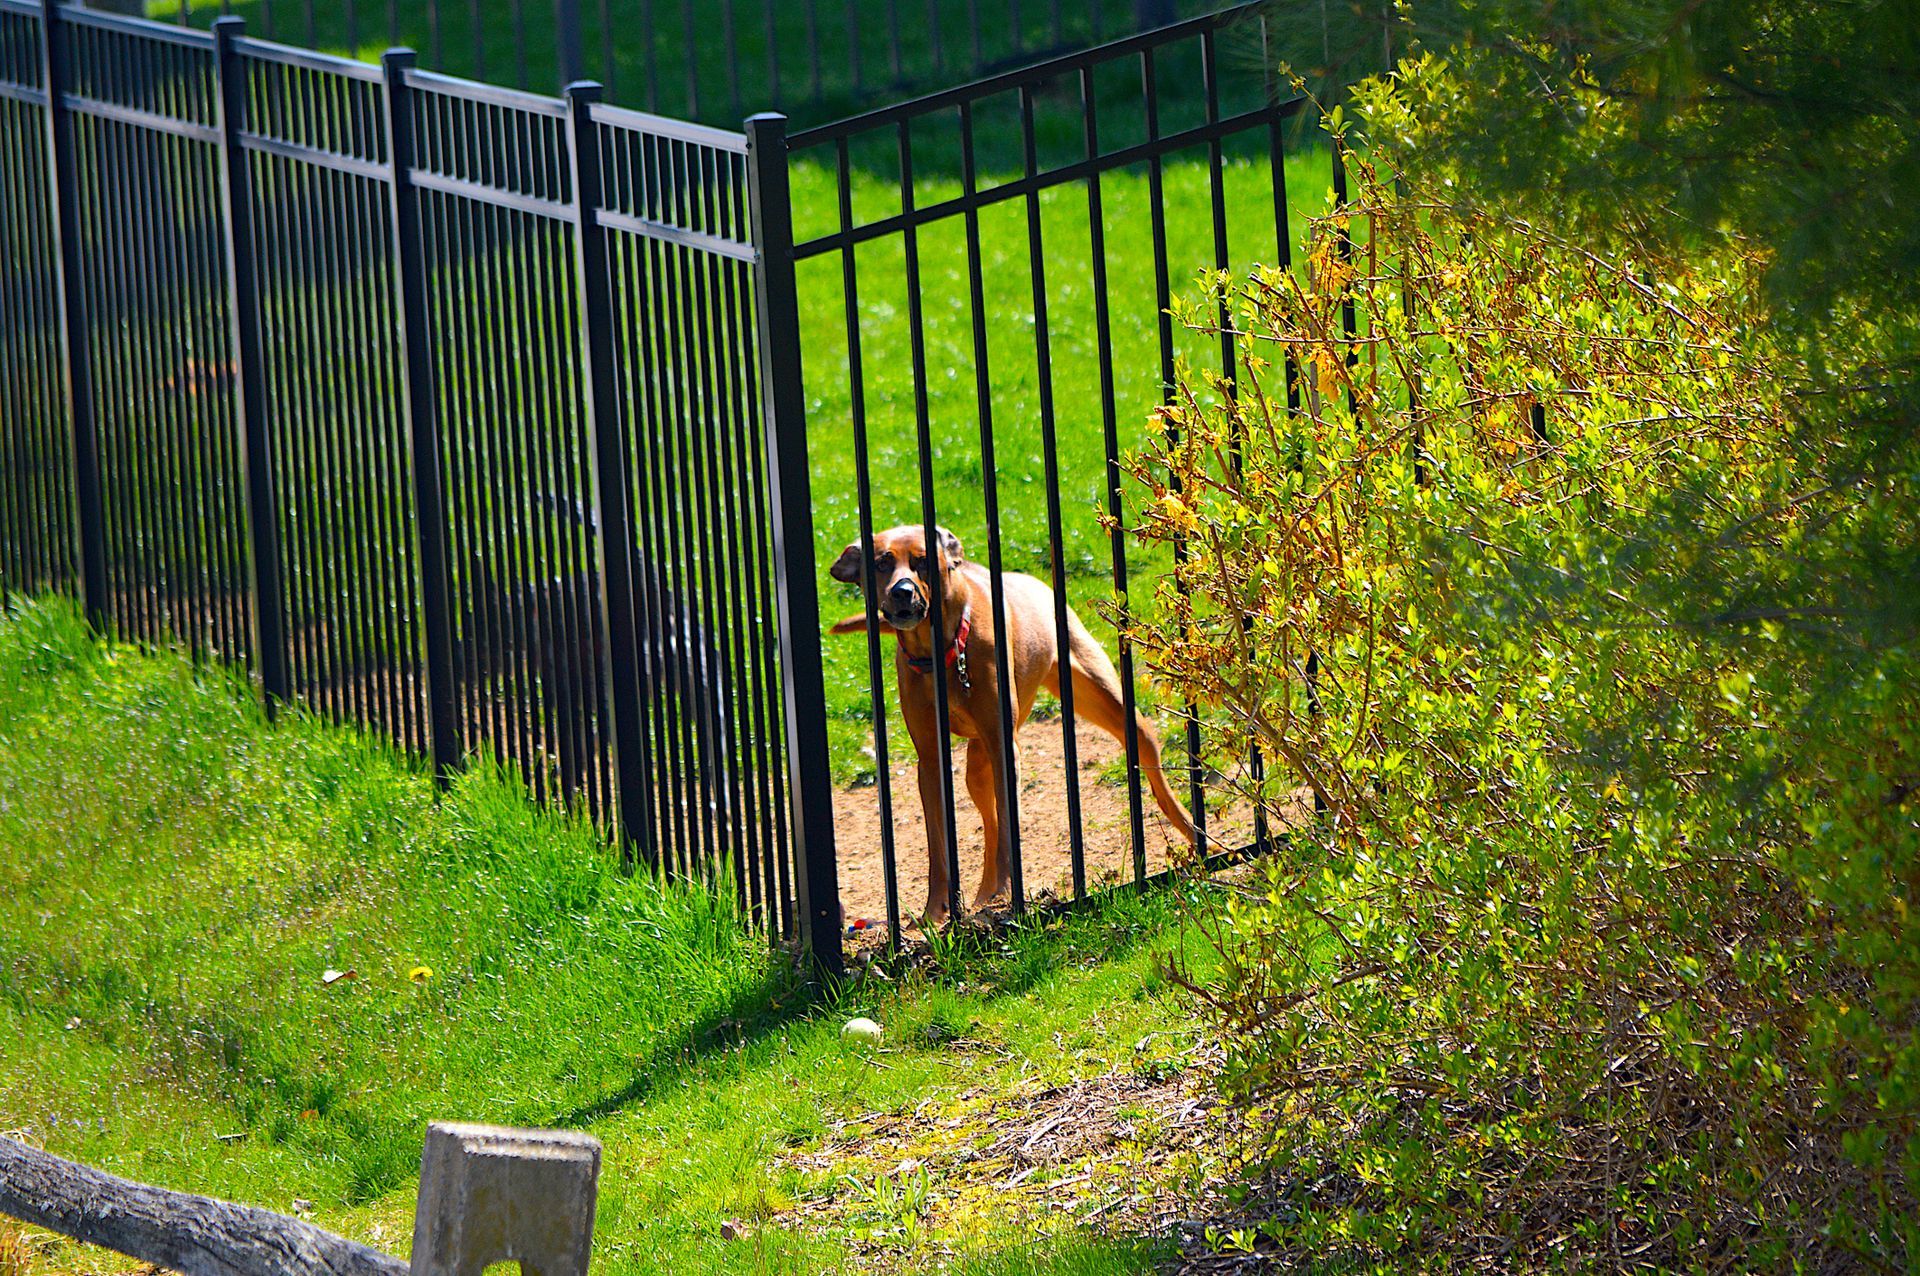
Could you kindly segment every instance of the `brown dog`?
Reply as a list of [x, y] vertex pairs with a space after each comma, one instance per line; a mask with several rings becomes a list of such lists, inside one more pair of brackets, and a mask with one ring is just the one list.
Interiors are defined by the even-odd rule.
[[[931, 626], [929, 549], [923, 526], [898, 527], [873, 535], [874, 592], [881, 618], [897, 635], [896, 674], [902, 712], [918, 756], [917, 780], [928, 833], [930, 887], [922, 925], [932, 926], [946, 917], [949, 878], [944, 846], [944, 806], [941, 800], [933, 659], [940, 658], [948, 667], [947, 688], [950, 731], [967, 739], [965, 782], [983, 822], [987, 850], [973, 907], [980, 908], [1011, 889], [1011, 852], [998, 801], [1007, 760], [1003, 756], [996, 654], [1002, 638], [994, 629], [990, 573], [964, 557], [960, 540], [944, 527], [937, 530], [943, 635], [936, 645]], [[1002, 573], [1015, 730], [1026, 721], [1039, 688], [1060, 693], [1053, 590], [1032, 575]], [[1067, 612], [1074, 712], [1118, 739], [1124, 739], [1125, 710], [1115, 665], [1072, 611]], [[1195, 840], [1195, 827], [1163, 777], [1159, 737], [1144, 715], [1135, 710], [1139, 762], [1161, 811], [1190, 846]], [[852, 584], [861, 581], [861, 547], [857, 541], [847, 547], [829, 570], [834, 579]], [[864, 632], [869, 621], [863, 613], [836, 623], [832, 633]]]

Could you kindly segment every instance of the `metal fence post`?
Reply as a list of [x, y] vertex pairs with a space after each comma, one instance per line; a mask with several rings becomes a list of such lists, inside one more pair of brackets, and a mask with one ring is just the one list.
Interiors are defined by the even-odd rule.
[[225, 232], [223, 243], [227, 270], [229, 334], [234, 362], [240, 453], [245, 472], [253, 607], [253, 649], [259, 662], [265, 706], [269, 715], [292, 695], [284, 610], [284, 592], [272, 454], [267, 434], [264, 386], [265, 368], [259, 316], [251, 170], [239, 136], [247, 111], [246, 78], [233, 42], [245, 32], [244, 19], [228, 15], [213, 23], [220, 165], [220, 194]]
[[819, 969], [833, 975], [842, 969], [841, 928], [814, 544], [785, 116], [759, 113], [745, 121], [753, 238], [759, 260], [755, 271], [757, 339], [763, 401], [763, 428], [770, 490], [789, 782], [802, 939]]
[[65, 102], [68, 67], [58, 0], [41, 0], [40, 17], [42, 83], [47, 100], [48, 160], [56, 244], [56, 293], [63, 354], [65, 388], [68, 402], [83, 600], [88, 622], [99, 632], [107, 629], [107, 576], [102, 485], [81, 256], [79, 196], [71, 116]]
[[437, 779], [444, 784], [458, 765], [462, 754], [456, 708], [451, 638], [450, 582], [447, 562], [445, 509], [436, 388], [432, 369], [426, 299], [427, 283], [422, 229], [412, 181], [415, 123], [408, 74], [417, 59], [412, 50], [392, 49], [383, 54], [385, 128], [391, 172], [391, 219], [400, 326], [400, 348], [405, 387], [405, 414], [411, 443], [416, 532], [425, 625], [430, 747]]
[[599, 533], [593, 541], [600, 586], [596, 601], [608, 641], [606, 667], [614, 721], [614, 758], [623, 853], [657, 867], [659, 855], [653, 842], [648, 773], [636, 661], [639, 649], [634, 609], [631, 455], [625, 416], [619, 401], [614, 340], [615, 321], [608, 261], [607, 231], [598, 221], [602, 192], [601, 154], [590, 108], [603, 96], [599, 84], [576, 81], [566, 88], [569, 117], [569, 152], [576, 212], [576, 285], [581, 311], [582, 380], [590, 447], [590, 477]]

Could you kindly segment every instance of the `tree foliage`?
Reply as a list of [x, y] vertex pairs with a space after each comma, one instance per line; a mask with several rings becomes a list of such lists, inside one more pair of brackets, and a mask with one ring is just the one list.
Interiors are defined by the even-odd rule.
[[[1682, 226], [1644, 171], [1607, 186], [1575, 171], [1581, 143], [1597, 176], [1644, 140], [1650, 100], [1588, 84], [1534, 101], [1505, 75], [1544, 77], [1556, 45], [1520, 39], [1500, 54], [1417, 55], [1351, 99], [1364, 130], [1348, 204], [1313, 225], [1305, 269], [1211, 282], [1230, 302], [1243, 359], [1234, 387], [1187, 376], [1160, 443], [1133, 461], [1153, 495], [1137, 534], [1187, 551], [1133, 640], [1156, 675], [1215, 710], [1240, 783], [1278, 817], [1304, 776], [1325, 810], [1267, 862], [1218, 935], [1225, 973], [1196, 992], [1228, 1044], [1227, 1082], [1267, 1134], [1268, 1241], [1318, 1267], [1498, 1264], [1515, 1267], [1900, 1268], [1920, 1263], [1920, 927], [1920, 669], [1912, 638], [1914, 465], [1891, 415], [1850, 428], [1909, 393], [1894, 365], [1903, 321], [1880, 308], [1904, 283], [1838, 281], [1808, 250], [1737, 231], [1743, 196], [1693, 206]], [[1505, 176], [1556, 171], [1570, 198], [1564, 216], [1490, 178], [1473, 127], [1560, 133], [1513, 140]], [[1840, 339], [1788, 302], [1853, 320]], [[1216, 299], [1202, 297], [1182, 317], [1204, 329]], [[1362, 321], [1354, 341], [1341, 326], [1348, 299]]]

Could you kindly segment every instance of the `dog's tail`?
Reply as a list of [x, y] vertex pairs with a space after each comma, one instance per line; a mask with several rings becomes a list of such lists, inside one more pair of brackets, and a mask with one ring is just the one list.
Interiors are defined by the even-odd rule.
[[865, 632], [869, 627], [869, 618], [867, 614], [862, 612], [844, 618], [830, 626], [828, 633], [834, 635], [841, 635], [861, 632]]
[[[1076, 713], [1082, 713], [1117, 739], [1124, 740], [1125, 710], [1120, 676], [1104, 648], [1091, 634], [1075, 612], [1069, 609], [1068, 620], [1071, 667], [1075, 675]], [[1133, 717], [1137, 737], [1139, 764], [1162, 813], [1190, 845], [1197, 844], [1198, 833], [1188, 813], [1172, 791], [1162, 769], [1159, 735], [1146, 716], [1136, 708]], [[1094, 693], [1083, 700], [1083, 691]]]

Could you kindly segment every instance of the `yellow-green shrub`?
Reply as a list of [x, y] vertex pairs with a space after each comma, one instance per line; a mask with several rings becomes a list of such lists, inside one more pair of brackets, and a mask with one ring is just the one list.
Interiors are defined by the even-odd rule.
[[[1420, 1254], [1433, 1266], [1902, 1267], [1920, 1262], [1913, 1184], [1920, 1179], [1920, 937], [1909, 908], [1920, 901], [1920, 662], [1909, 648], [1775, 602], [1778, 584], [1833, 541], [1903, 543], [1920, 485], [1911, 473], [1844, 490], [1828, 481], [1819, 438], [1795, 428], [1799, 371], [1764, 335], [1758, 250], [1733, 241], [1678, 257], [1632, 239], [1572, 242], [1536, 221], [1465, 203], [1447, 170], [1396, 171], [1409, 96], [1375, 84], [1359, 98], [1374, 145], [1352, 161], [1352, 201], [1312, 227], [1306, 270], [1212, 284], [1232, 306], [1243, 368], [1233, 389], [1189, 375], [1159, 444], [1131, 466], [1153, 493], [1137, 536], [1185, 544], [1185, 565], [1160, 585], [1160, 620], [1131, 635], [1156, 676], [1212, 709], [1224, 763], [1277, 819], [1303, 777], [1325, 810], [1266, 863], [1220, 928], [1225, 974], [1194, 990], [1227, 1046], [1226, 1083], [1263, 1131], [1270, 1241], [1321, 1267], [1373, 1266]], [[1344, 338], [1340, 306], [1353, 299], [1363, 337]], [[1182, 314], [1205, 328], [1217, 295]], [[1249, 742], [1269, 775], [1253, 782]]]

